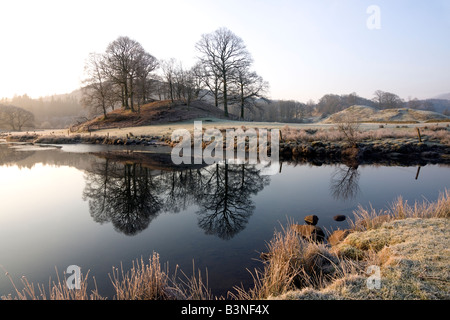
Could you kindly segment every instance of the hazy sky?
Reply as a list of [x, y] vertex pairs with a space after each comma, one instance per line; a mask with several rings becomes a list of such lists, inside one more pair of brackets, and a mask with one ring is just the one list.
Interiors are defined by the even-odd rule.
[[[317, 100], [326, 93], [347, 94], [353, 92], [371, 99], [375, 90], [379, 89], [396, 93], [405, 99], [409, 97], [426, 98], [450, 92], [450, 0], [390, 0], [386, 1], [328, 0], [293, 1], [267, 0], [168, 0], [161, 1], [115, 0], [61, 0], [53, 1], [31, 0], [0, 0], [0, 98], [26, 93], [32, 97], [70, 92], [80, 87], [85, 60], [90, 52], [104, 52], [108, 44], [120, 36], [128, 36], [140, 42], [146, 50], [159, 59], [177, 58], [188, 68], [196, 58], [195, 45], [203, 33], [210, 33], [220, 27], [227, 27], [243, 39], [254, 59], [254, 69], [270, 83], [270, 96], [274, 99], [294, 99], [304, 102], [310, 99]], [[379, 28], [369, 30], [367, 23], [377, 21], [373, 11], [367, 12], [370, 5], [379, 7]]]

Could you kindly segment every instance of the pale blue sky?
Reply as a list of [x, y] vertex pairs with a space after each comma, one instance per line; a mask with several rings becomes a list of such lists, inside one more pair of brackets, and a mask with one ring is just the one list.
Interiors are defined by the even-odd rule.
[[[310, 99], [317, 100], [326, 93], [347, 94], [353, 92], [371, 99], [375, 90], [379, 89], [396, 93], [406, 100], [410, 97], [427, 98], [450, 92], [450, 0], [409, 1], [403, 0], [388, 1], [370, 0], [277, 1], [267, 0], [166, 0], [162, 1], [116, 0], [76, 0], [0, 0], [0, 38], [2, 42], [0, 53], [0, 97], [26, 93], [33, 97], [57, 93], [65, 93], [79, 88], [85, 59], [90, 52], [103, 52], [109, 42], [124, 34], [140, 42], [146, 50], [159, 59], [175, 58], [190, 66], [196, 58], [195, 44], [203, 33], [209, 33], [220, 27], [227, 27], [244, 40], [255, 61], [254, 69], [270, 83], [270, 97], [276, 99], [294, 99], [305, 102]], [[373, 30], [367, 28], [366, 22], [370, 15], [366, 11], [370, 5], [379, 6], [381, 15], [381, 28]]]

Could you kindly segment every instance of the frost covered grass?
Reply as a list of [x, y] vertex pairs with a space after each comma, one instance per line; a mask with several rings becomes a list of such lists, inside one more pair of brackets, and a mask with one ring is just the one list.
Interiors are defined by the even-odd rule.
[[[238, 288], [235, 297], [239, 299], [382, 299], [390, 300], [397, 299], [450, 299], [450, 272], [448, 268], [450, 261], [449, 241], [450, 237], [450, 193], [446, 189], [435, 202], [423, 201], [410, 205], [400, 197], [388, 209], [381, 212], [360, 207], [354, 212], [355, 216], [350, 234], [340, 243], [334, 246], [304, 240], [289, 227], [277, 232], [268, 244], [268, 257], [263, 270], [254, 271], [254, 285], [251, 289]], [[378, 266], [381, 270], [381, 289], [369, 289], [366, 282], [368, 277], [366, 272], [369, 266]]]
[[441, 193], [436, 201], [432, 202], [425, 200], [421, 202], [417, 201], [411, 205], [401, 197], [398, 197], [387, 209], [377, 211], [373, 207], [365, 208], [360, 205], [354, 213], [355, 219], [351, 221], [351, 228], [358, 231], [379, 228], [383, 223], [395, 220], [411, 218], [450, 218], [450, 191], [446, 189]]
[[[303, 142], [323, 141], [328, 142], [338, 142], [345, 141], [346, 137], [344, 133], [336, 127], [310, 129], [300, 128], [286, 125], [280, 129], [284, 141]], [[416, 126], [409, 127], [404, 125], [397, 128], [385, 128], [382, 124], [383, 128], [373, 129], [363, 129], [358, 131], [357, 135], [358, 141], [368, 141], [392, 139], [411, 139], [418, 140], [418, 135]], [[450, 144], [450, 132], [447, 126], [441, 125], [431, 125], [419, 127], [422, 138], [426, 141], [433, 141], [440, 142], [444, 144]]]

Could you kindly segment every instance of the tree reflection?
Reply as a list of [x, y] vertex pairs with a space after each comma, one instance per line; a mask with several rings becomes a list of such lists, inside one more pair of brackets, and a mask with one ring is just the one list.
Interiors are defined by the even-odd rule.
[[359, 191], [359, 183], [358, 185], [360, 174], [358, 171], [358, 166], [338, 166], [333, 173], [331, 178], [330, 187], [332, 196], [336, 199], [340, 199], [347, 200], [355, 198]]
[[249, 218], [256, 208], [251, 197], [263, 189], [269, 182], [269, 177], [261, 175], [259, 169], [254, 165], [244, 165], [216, 164], [208, 167], [187, 169], [180, 171], [152, 170], [140, 164], [123, 163], [106, 159], [102, 160], [97, 159], [86, 173], [86, 183], [82, 198], [89, 201], [89, 208], [92, 218], [99, 223], [111, 222], [116, 230], [127, 235], [134, 235], [147, 228], [150, 222], [161, 212], [165, 211], [175, 213], [179, 212], [193, 205], [198, 205], [199, 226], [208, 234], [213, 234], [223, 239], [229, 239], [245, 228]]
[[268, 176], [261, 176], [259, 171], [254, 165], [232, 165], [225, 163], [223, 164], [216, 164], [206, 169], [201, 184], [198, 203], [200, 207], [198, 212], [199, 218], [199, 225], [208, 234], [214, 234], [223, 239], [229, 239], [244, 229], [255, 208], [251, 195], [255, 195], [265, 187], [269, 182]]
[[173, 213], [177, 213], [196, 203], [198, 190], [198, 184], [201, 177], [201, 169], [187, 169], [187, 170], [167, 172], [162, 173], [159, 177], [161, 190], [163, 194], [164, 202], [163, 206], [164, 210], [169, 211]]
[[115, 229], [127, 235], [134, 235], [147, 228], [151, 220], [156, 217], [161, 207], [160, 199], [155, 192], [158, 188], [155, 180], [150, 173], [148, 169], [137, 164], [122, 164], [107, 160], [103, 162], [92, 164], [92, 170], [86, 174], [86, 185], [83, 194], [83, 200], [89, 199], [89, 209], [94, 221], [101, 223], [107, 222], [111, 222]]

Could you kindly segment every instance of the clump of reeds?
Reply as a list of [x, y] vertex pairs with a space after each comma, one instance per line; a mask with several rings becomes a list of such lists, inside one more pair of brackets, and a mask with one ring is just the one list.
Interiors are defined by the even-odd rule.
[[[115, 295], [112, 299], [119, 300], [210, 300], [214, 298], [208, 286], [208, 281], [204, 282], [200, 271], [189, 276], [177, 268], [172, 275], [169, 272], [168, 264], [161, 266], [158, 253], [154, 253], [147, 263], [142, 259], [134, 261], [130, 270], [126, 272], [122, 267], [113, 269], [112, 275], [109, 275], [115, 290]], [[15, 290], [15, 297], [11, 294], [0, 298], [4, 300], [91, 300], [108, 299], [100, 295], [95, 284], [95, 290], [89, 292], [88, 287], [88, 274], [81, 276], [79, 289], [70, 289], [66, 284], [66, 279], [60, 279], [58, 272], [56, 281], [49, 281], [48, 293], [42, 284], [33, 285], [25, 276], [21, 278], [23, 289], [18, 289], [9, 273], [6, 272]]]
[[115, 298], [118, 300], [166, 300], [173, 299], [176, 293], [176, 292], [170, 284], [170, 279], [168, 275], [168, 267], [165, 271], [161, 266], [158, 255], [154, 253], [152, 258], [150, 257], [148, 265], [144, 263], [143, 259], [139, 260], [133, 261], [130, 271], [125, 272], [121, 263], [120, 269], [113, 266], [113, 271], [110, 277], [113, 284], [116, 294]]
[[115, 299], [120, 300], [208, 300], [213, 298], [211, 291], [208, 288], [208, 282], [204, 283], [200, 270], [196, 277], [194, 273], [191, 277], [187, 276], [184, 272], [180, 271], [182, 278], [177, 277], [178, 265], [173, 275], [170, 275], [168, 264], [162, 266], [159, 260], [159, 255], [153, 252], [153, 256], [149, 258], [148, 264], [144, 263], [144, 259], [133, 261], [132, 267], [128, 272], [124, 272], [123, 268], [113, 268], [113, 273], [110, 277], [116, 292]]
[[95, 289], [89, 292], [88, 287], [88, 276], [89, 272], [84, 276], [80, 274], [80, 285], [79, 289], [69, 289], [66, 283], [67, 279], [64, 273], [64, 279], [60, 278], [57, 269], [56, 272], [57, 276], [55, 281], [49, 280], [48, 291], [46, 291], [45, 286], [41, 284], [36, 285], [28, 280], [25, 276], [21, 277], [21, 282], [24, 289], [18, 289], [9, 273], [5, 271], [5, 274], [10, 280], [15, 290], [16, 296], [14, 297], [10, 294], [6, 296], [0, 296], [1, 300], [80, 300], [98, 300], [103, 299], [99, 294], [95, 283]]
[[338, 273], [341, 272], [340, 262], [337, 256], [330, 252], [325, 244], [304, 239], [291, 228], [291, 222], [288, 227], [276, 232], [273, 238], [268, 244], [267, 260], [263, 270], [256, 270], [252, 275], [254, 282], [253, 288], [246, 289], [242, 287], [234, 287], [236, 293], [230, 293], [230, 297], [240, 300], [257, 300], [280, 295], [294, 289], [306, 287], [312, 287], [316, 288], [323, 287]]
[[410, 218], [450, 218], [450, 191], [446, 189], [440, 193], [437, 200], [433, 202], [426, 200], [420, 202], [416, 201], [413, 205], [408, 204], [408, 200], [404, 200], [400, 195], [387, 209], [377, 211], [372, 207], [366, 208], [359, 206], [354, 212], [355, 219], [350, 222], [351, 228], [357, 230], [366, 229], [374, 229], [389, 221]]

